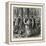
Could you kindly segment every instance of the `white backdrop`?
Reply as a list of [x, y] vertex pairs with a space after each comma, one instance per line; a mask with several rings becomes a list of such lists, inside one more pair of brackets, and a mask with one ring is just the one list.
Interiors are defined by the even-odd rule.
[[[14, 1], [16, 0], [12, 0], [0, 0], [0, 46], [46, 46], [46, 42], [38, 43], [33, 43], [23, 44], [19, 44], [9, 45], [5, 43], [5, 2], [10, 1]], [[45, 37], [46, 35], [46, 0], [17, 0], [15, 1], [17, 2], [28, 2], [41, 3], [45, 3], [45, 9], [44, 13], [45, 13], [44, 17], [45, 21], [44, 20], [44, 25]]]

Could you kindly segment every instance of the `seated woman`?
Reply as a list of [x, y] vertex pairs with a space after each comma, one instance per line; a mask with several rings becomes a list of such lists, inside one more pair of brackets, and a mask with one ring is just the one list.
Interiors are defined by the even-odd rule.
[[31, 35], [31, 31], [29, 27], [30, 23], [30, 22], [29, 18], [24, 18], [25, 29], [25, 33], [26, 37], [30, 36]]

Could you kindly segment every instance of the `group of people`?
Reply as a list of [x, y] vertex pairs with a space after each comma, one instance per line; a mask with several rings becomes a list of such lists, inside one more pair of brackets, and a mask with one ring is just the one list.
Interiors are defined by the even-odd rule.
[[19, 35], [15, 37], [29, 37], [33, 35], [38, 34], [40, 31], [40, 18], [36, 16], [37, 17], [31, 16], [30, 18], [26, 17], [25, 18], [21, 18], [21, 16], [18, 16], [18, 17], [14, 19], [13, 24], [14, 32], [15, 36], [16, 34]]
[[40, 26], [41, 28], [40, 23], [39, 10], [40, 9], [30, 8], [15, 8], [13, 14], [14, 12], [13, 25], [13, 33], [15, 36], [16, 37], [30, 37], [35, 35], [35, 36], [39, 34], [40, 34], [40, 29], [41, 31]]

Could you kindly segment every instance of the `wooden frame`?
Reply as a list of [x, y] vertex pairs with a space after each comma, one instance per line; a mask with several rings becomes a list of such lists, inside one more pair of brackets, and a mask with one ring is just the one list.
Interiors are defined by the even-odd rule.
[[[26, 3], [22, 2], [24, 3], [16, 2], [7, 2], [6, 5], [6, 43], [10, 43], [8, 44], [15, 43], [19, 43], [32, 42], [39, 42], [43, 41], [44, 37], [43, 35], [44, 35], [43, 31], [44, 32], [43, 26], [44, 28], [43, 24], [43, 20], [44, 16], [43, 17], [44, 13], [44, 3], [28, 3], [24, 2]], [[14, 40], [13, 35], [13, 18], [14, 20], [13, 15], [13, 7], [22, 8], [28, 8], [28, 9], [32, 8], [33, 10], [33, 8], [37, 9], [41, 9], [42, 10], [38, 12], [40, 12], [40, 19], [41, 17], [40, 21], [42, 22], [40, 22], [41, 26], [40, 24], [41, 28], [40, 27], [41, 31], [41, 35], [38, 37], [29, 37], [29, 38], [25, 36], [27, 38], [15, 38]], [[37, 11], [37, 10], [36, 9], [36, 11]]]

